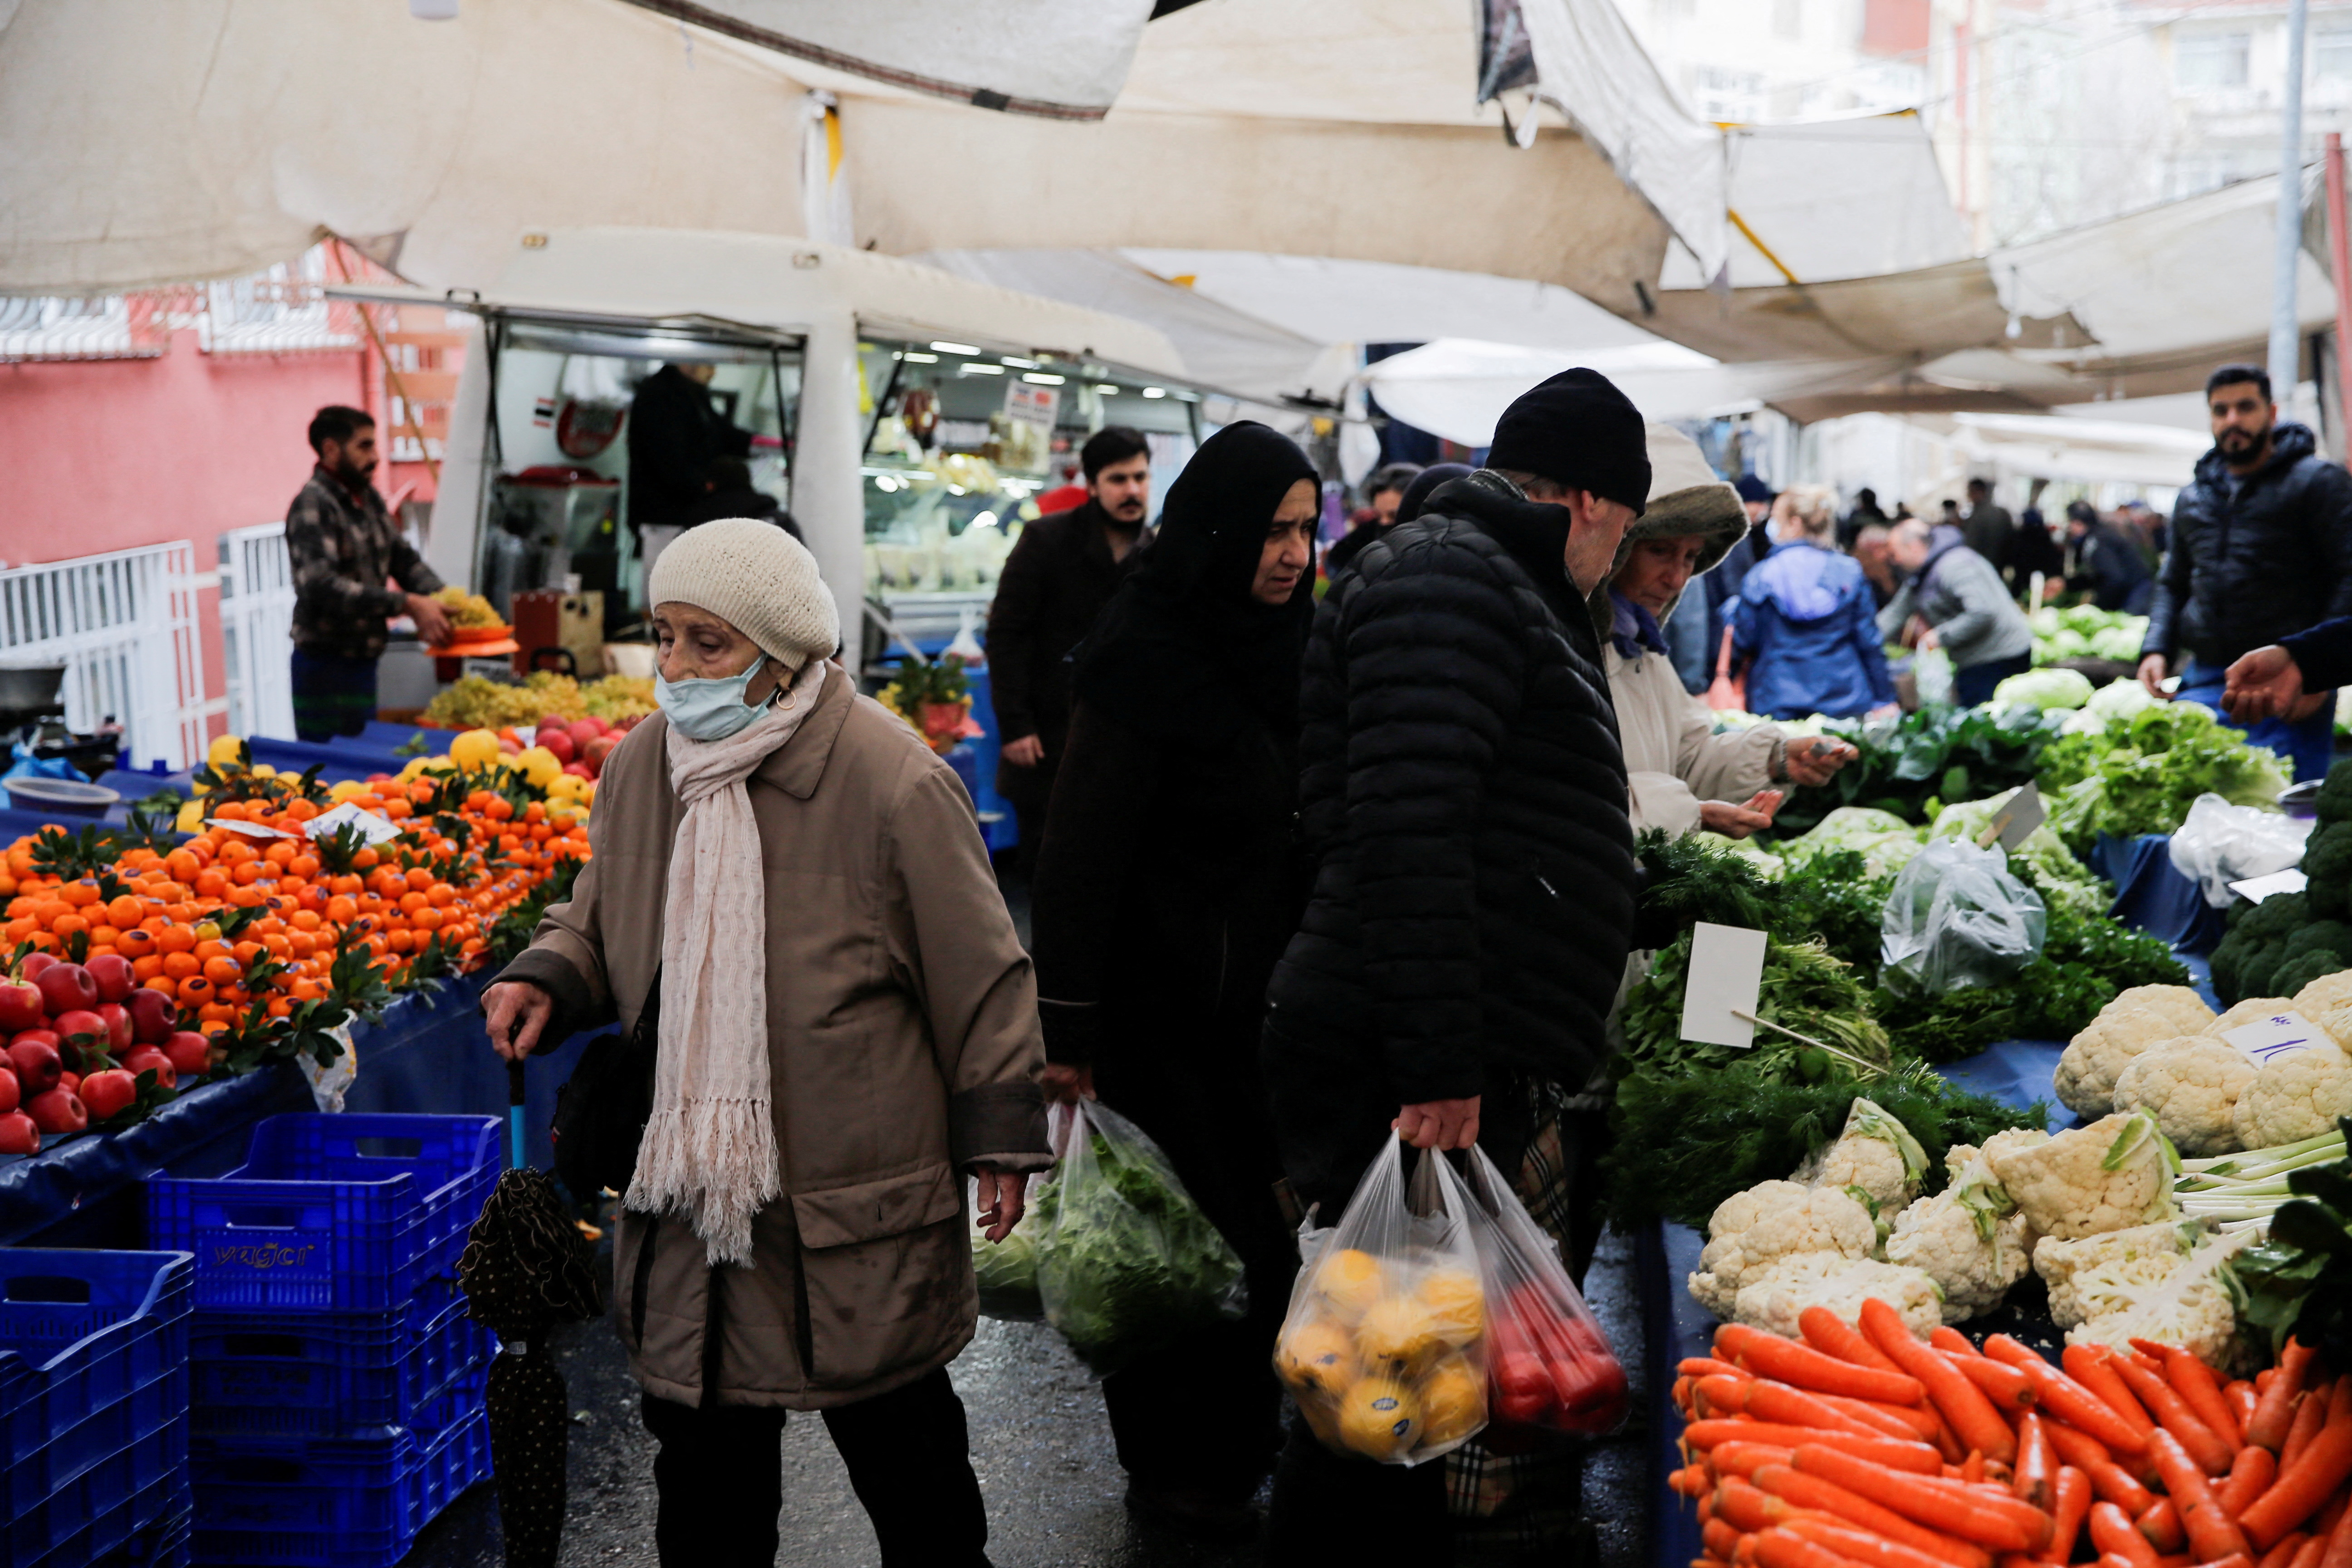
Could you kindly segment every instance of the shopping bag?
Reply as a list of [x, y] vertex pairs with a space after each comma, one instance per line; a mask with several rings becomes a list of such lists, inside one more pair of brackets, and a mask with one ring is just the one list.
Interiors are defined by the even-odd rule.
[[1162, 1152], [1134, 1124], [1093, 1100], [1071, 1106], [1052, 1173], [1033, 1189], [1035, 1281], [1043, 1314], [1097, 1376], [1116, 1371], [1144, 1351], [1157, 1348], [1199, 1328], [1243, 1315], [1247, 1301], [1241, 1258], [1188, 1194]]
[[1558, 1247], [1528, 1213], [1507, 1180], [1482, 1149], [1472, 1149], [1464, 1183], [1472, 1201], [1471, 1224], [1488, 1307], [1488, 1444], [1506, 1447], [1512, 1433], [1545, 1431], [1598, 1437], [1616, 1429], [1629, 1409], [1627, 1374], [1561, 1260]]
[[1276, 1368], [1315, 1434], [1334, 1451], [1392, 1464], [1415, 1465], [1455, 1448], [1482, 1429], [1486, 1420], [1486, 1297], [1469, 1224], [1471, 1200], [1443, 1155], [1423, 1151], [1409, 1184], [1403, 1173], [1402, 1141], [1393, 1134], [1354, 1193], [1339, 1223], [1328, 1231], [1302, 1232], [1302, 1266], [1276, 1344]]
[[1882, 915], [1882, 970], [1892, 988], [1912, 988], [1933, 995], [1965, 987], [2003, 984], [2042, 952], [2048, 917], [2042, 898], [2008, 869], [2007, 856], [1998, 847], [1985, 848], [1959, 838], [1935, 838], [1898, 872]]

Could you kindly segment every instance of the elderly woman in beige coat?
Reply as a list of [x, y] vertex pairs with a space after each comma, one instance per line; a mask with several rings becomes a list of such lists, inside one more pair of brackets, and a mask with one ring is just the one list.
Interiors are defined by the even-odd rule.
[[1644, 514], [1628, 528], [1620, 559], [1596, 617], [1604, 620], [1604, 660], [1629, 777], [1630, 816], [1636, 834], [1656, 827], [1676, 837], [1703, 828], [1739, 838], [1769, 827], [1789, 784], [1821, 784], [1856, 753], [1837, 740], [1790, 737], [1780, 726], [1768, 723], [1717, 735], [1714, 711], [1686, 691], [1668, 656], [1661, 627], [1675, 609], [1689, 581], [1721, 559], [1750, 527], [1744, 507], [1734, 487], [1718, 479], [1692, 439], [1666, 425], [1647, 426], [1653, 483]]
[[1020, 1217], [1023, 1172], [1049, 1164], [1039, 1078], [1043, 1058], [1032, 970], [1005, 912], [963, 787], [909, 727], [865, 697], [830, 657], [839, 640], [834, 603], [805, 549], [772, 523], [736, 520], [698, 526], [667, 549], [651, 575], [661, 712], [633, 730], [604, 766], [590, 829], [593, 853], [576, 886], [486, 995], [492, 1041], [509, 1058], [605, 1019], [630, 1030], [649, 1006], [658, 1020], [652, 1115], [621, 1213], [615, 1252], [615, 1313], [656, 1439], [657, 1547], [664, 1568], [769, 1568], [778, 1550], [781, 1432], [788, 1411], [821, 1411], [891, 1567], [985, 1564], [986, 1525], [961, 1408], [944, 1368], [974, 1333], [976, 1299], [965, 1217], [965, 1174], [977, 1175], [982, 1225], [1000, 1240]]

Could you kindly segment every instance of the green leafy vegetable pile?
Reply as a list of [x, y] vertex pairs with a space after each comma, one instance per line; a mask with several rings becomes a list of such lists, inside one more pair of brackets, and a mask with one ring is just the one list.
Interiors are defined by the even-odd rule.
[[1775, 821], [1782, 835], [1805, 833], [1839, 806], [1861, 805], [1886, 812], [1906, 823], [1923, 825], [1934, 819], [1934, 803], [1986, 796], [2032, 780], [2044, 749], [2051, 744], [2064, 716], [2021, 705], [2001, 712], [1937, 706], [1874, 725], [1832, 721], [1822, 728], [1854, 743], [1861, 754], [1823, 786], [1801, 791], [1781, 807]]
[[[2242, 1327], [2267, 1333], [2270, 1343], [2263, 1348], [2274, 1354], [2290, 1335], [2315, 1348], [2330, 1366], [2352, 1365], [2352, 1156], [2329, 1163], [2295, 1170], [2288, 1176], [2288, 1188], [2298, 1196], [2273, 1213], [2268, 1238], [2238, 1253], [2231, 1265], [2241, 1294], [2239, 1304]], [[2352, 1117], [2338, 1121], [2339, 1132], [2352, 1141]]]
[[2032, 661], [2037, 667], [2091, 658], [2134, 665], [2138, 661], [2148, 618], [2088, 606], [2041, 609], [2031, 617], [2034, 637]]
[[2195, 703], [2175, 702], [2153, 707], [2097, 731], [2062, 735], [2042, 754], [2041, 788], [2051, 800], [2051, 826], [2077, 854], [2084, 854], [2101, 835], [2168, 834], [2179, 827], [2198, 795], [2212, 792], [2237, 805], [2271, 806], [2288, 782], [2270, 751], [2247, 745], [2242, 736]]
[[1243, 1267], [1238, 1256], [1190, 1197], [1160, 1152], [1138, 1128], [1091, 1102], [1083, 1110], [1096, 1130], [1075, 1144], [1036, 1194], [1034, 1223], [1035, 1279], [1045, 1318], [1063, 1334], [1076, 1355], [1099, 1375], [1116, 1371], [1138, 1353], [1244, 1310]]
[[1818, 1081], [1884, 1071], [1893, 1062], [1886, 1034], [1871, 1015], [1868, 992], [1849, 966], [1818, 942], [1792, 942], [1769, 937], [1756, 1015], [1832, 1047], [1822, 1051], [1769, 1029], [1759, 1028], [1754, 1046], [1748, 1049], [1682, 1040], [1680, 1022], [1692, 938], [1687, 932], [1657, 954], [1650, 978], [1629, 994], [1622, 1018], [1625, 1044], [1622, 1061], [1629, 1069], [1679, 1075], [1713, 1072], [1740, 1063], [1767, 1081]]

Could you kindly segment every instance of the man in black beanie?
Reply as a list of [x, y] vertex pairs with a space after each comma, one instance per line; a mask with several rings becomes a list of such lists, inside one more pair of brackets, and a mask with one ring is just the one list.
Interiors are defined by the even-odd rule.
[[[1599, 1229], [1596, 1192], [1572, 1176], [1595, 1152], [1594, 1116], [1563, 1110], [1602, 1069], [1605, 1025], [1628, 955], [1636, 875], [1625, 773], [1589, 597], [1612, 574], [1625, 529], [1643, 510], [1651, 478], [1643, 416], [1604, 376], [1577, 368], [1522, 395], [1499, 422], [1486, 468], [1437, 488], [1422, 514], [1370, 541], [1319, 607], [1307, 650], [1302, 695], [1302, 832], [1318, 865], [1309, 909], [1272, 981], [1262, 1061], [1287, 1181], [1330, 1226], [1393, 1130], [1414, 1148], [1465, 1149], [1476, 1142], [1515, 1179], [1536, 1149], [1551, 1194], [1537, 1216], [1566, 1232], [1580, 1273]], [[1297, 1420], [1276, 1476], [1267, 1562], [1342, 1561], [1350, 1547], [1385, 1558], [1445, 1561], [1444, 1465], [1399, 1468], [1332, 1454]]]

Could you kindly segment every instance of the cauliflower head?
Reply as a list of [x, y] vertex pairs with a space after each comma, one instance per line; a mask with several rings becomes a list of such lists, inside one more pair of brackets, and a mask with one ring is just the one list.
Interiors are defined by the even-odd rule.
[[2163, 1013], [2141, 1006], [2116, 1008], [2111, 1005], [2074, 1037], [2062, 1056], [2054, 1073], [2053, 1089], [2061, 1102], [2085, 1118], [2102, 1115], [2110, 1110], [2115, 1081], [2126, 1062], [2150, 1047], [2179, 1037], [2178, 1026]]
[[1915, 1336], [1923, 1339], [1943, 1320], [1939, 1288], [1935, 1279], [1920, 1269], [1832, 1253], [1814, 1252], [1785, 1256], [1745, 1283], [1737, 1293], [1730, 1320], [1792, 1338], [1800, 1337], [1799, 1317], [1809, 1306], [1822, 1305], [1850, 1325], [1858, 1323], [1863, 1300], [1875, 1297], [1894, 1307]]
[[2123, 1287], [2143, 1288], [2162, 1282], [2189, 1252], [2198, 1227], [2177, 1223], [2159, 1223], [2074, 1239], [2044, 1237], [2034, 1246], [2032, 1265], [2048, 1285], [2051, 1316], [2055, 1326], [2067, 1329], [2127, 1304]]
[[2162, 1278], [2153, 1280], [2130, 1277], [2147, 1270], [2126, 1268], [2113, 1280], [2095, 1269], [2088, 1280], [2078, 1271], [2074, 1281], [2078, 1296], [2100, 1310], [2068, 1330], [2068, 1342], [2121, 1345], [2137, 1339], [2189, 1349], [2208, 1364], [2227, 1371], [2239, 1357], [2236, 1313], [2223, 1269], [2235, 1250], [2252, 1239], [2251, 1233], [2207, 1237], [2185, 1256], [2176, 1255]]
[[2342, 1050], [2321, 1047], [2278, 1057], [2259, 1068], [2241, 1095], [2233, 1113], [2233, 1127], [2242, 1147], [2251, 1150], [2294, 1142], [2334, 1131], [2339, 1118], [2352, 1113], [2352, 1058]]
[[2292, 1009], [2292, 999], [2277, 996], [2248, 998], [2241, 1001], [2215, 1018], [2203, 1032], [2218, 1038], [2229, 1031]]
[[2240, 1148], [2233, 1116], [2240, 1097], [2257, 1074], [2253, 1062], [2237, 1048], [2216, 1037], [2204, 1037], [2178, 1039], [2157, 1046], [2128, 1061], [2117, 1078], [2112, 1101], [2114, 1110], [2126, 1112], [2145, 1108], [2154, 1112], [2161, 1129], [2181, 1152], [2197, 1157], [2229, 1152]]
[[1876, 1227], [1868, 1210], [1847, 1193], [1832, 1187], [1810, 1187], [1791, 1182], [1767, 1182], [1725, 1200], [1709, 1219], [1709, 1240], [1700, 1258], [1700, 1269], [1687, 1279], [1692, 1297], [1720, 1319], [1731, 1320], [1740, 1287], [1786, 1256], [1823, 1252], [1845, 1258], [1867, 1258], [1877, 1244]]
[[2165, 984], [2148, 984], [2127, 988], [2118, 994], [2101, 1013], [2134, 1010], [2152, 1011], [2175, 1022], [2183, 1036], [2208, 1032], [2215, 1017], [2214, 1011], [2193, 987]]
[[2021, 1148], [2014, 1147], [1989, 1157], [1995, 1175], [2039, 1235], [2072, 1239], [2177, 1217], [2171, 1189], [2176, 1163], [2153, 1114], [2144, 1110], [2109, 1115], [2094, 1123]]
[[1878, 1217], [1889, 1217], [1917, 1196], [1927, 1164], [1925, 1152], [1906, 1126], [1873, 1101], [1857, 1096], [1850, 1108], [1847, 1121], [1839, 1138], [1817, 1151], [1794, 1173], [1791, 1180], [1844, 1190]]
[[1934, 1279], [1942, 1297], [1941, 1320], [1953, 1324], [1996, 1308], [2030, 1265], [2033, 1239], [2026, 1218], [1998, 1183], [1982, 1152], [1958, 1144], [1946, 1155], [1954, 1178], [1945, 1191], [1913, 1204], [1897, 1215], [1885, 1251], [1889, 1263], [1918, 1269]]
[[2292, 1000], [2294, 1011], [2316, 1023], [2326, 1015], [2352, 1006], [2352, 969], [2343, 969], [2314, 980], [2296, 992]]

